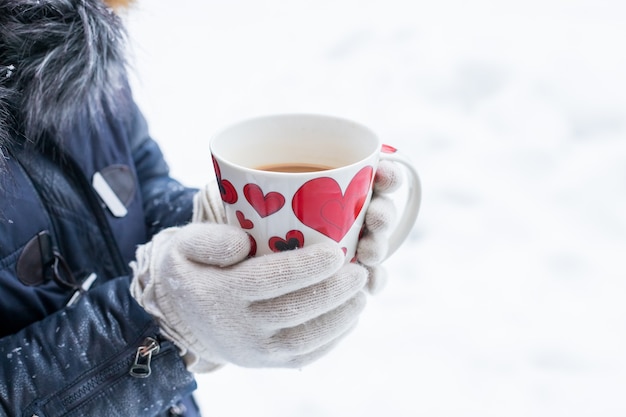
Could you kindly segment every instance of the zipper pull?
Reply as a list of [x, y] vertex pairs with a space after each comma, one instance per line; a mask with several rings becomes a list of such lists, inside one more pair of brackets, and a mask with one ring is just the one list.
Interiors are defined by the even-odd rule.
[[134, 361], [130, 369], [129, 373], [132, 377], [139, 378], [146, 378], [150, 376], [151, 372], [150, 364], [151, 364], [152, 355], [158, 353], [160, 349], [159, 343], [154, 338], [148, 337], [143, 341], [143, 345], [138, 347]]

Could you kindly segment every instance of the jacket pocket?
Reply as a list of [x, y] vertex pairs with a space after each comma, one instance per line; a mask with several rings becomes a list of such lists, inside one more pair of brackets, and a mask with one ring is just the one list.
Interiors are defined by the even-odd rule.
[[[190, 374], [186, 372], [181, 373], [174, 370], [182, 361], [173, 342], [159, 339], [153, 328], [151, 333], [144, 334], [139, 342], [130, 346], [105, 364], [84, 375], [66, 388], [58, 392], [28, 412], [25, 416], [52, 417], [105, 416], [110, 417], [121, 416], [153, 416], [172, 403], [180, 400], [183, 395], [192, 391], [195, 384]], [[189, 388], [189, 383], [193, 384], [193, 388]]]

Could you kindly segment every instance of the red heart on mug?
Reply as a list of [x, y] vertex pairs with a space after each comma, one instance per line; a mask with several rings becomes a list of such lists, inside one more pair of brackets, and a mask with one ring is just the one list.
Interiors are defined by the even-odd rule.
[[283, 195], [277, 192], [271, 192], [264, 194], [261, 188], [255, 184], [246, 184], [243, 189], [245, 197], [250, 204], [257, 212], [262, 217], [266, 217], [280, 210], [285, 205], [285, 199]]
[[290, 230], [286, 235], [285, 239], [275, 236], [269, 239], [269, 246], [272, 251], [276, 252], [280, 252], [300, 248], [304, 246], [304, 236], [302, 232], [297, 230]]
[[381, 150], [383, 153], [392, 154], [397, 152], [397, 149], [391, 145], [383, 144]]
[[216, 176], [217, 182], [222, 200], [226, 203], [230, 204], [234, 204], [238, 199], [238, 195], [235, 188], [230, 181], [222, 179], [221, 175], [221, 171], [216, 159], [212, 157], [213, 164]]
[[362, 209], [369, 191], [374, 169], [370, 166], [365, 166], [353, 177], [343, 194], [340, 185], [332, 178], [324, 177], [311, 180], [302, 185], [295, 194], [292, 201], [292, 207], [295, 215], [305, 225], [312, 228], [338, 242], [342, 239], [351, 228]]
[[236, 214], [237, 218], [241, 228], [244, 229], [251, 229], [254, 227], [254, 223], [250, 220], [246, 218], [244, 213], [238, 210], [237, 209]]
[[228, 180], [224, 180], [218, 179], [218, 184], [220, 192], [221, 197], [224, 202], [230, 204], [234, 204], [238, 200], [238, 196], [234, 186]]

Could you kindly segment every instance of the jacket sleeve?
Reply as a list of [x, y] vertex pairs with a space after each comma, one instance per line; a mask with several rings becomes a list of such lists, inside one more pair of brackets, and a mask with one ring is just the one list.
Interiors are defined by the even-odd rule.
[[193, 207], [193, 197], [199, 189], [186, 187], [170, 176], [169, 167], [157, 143], [151, 138], [146, 121], [136, 104], [131, 102], [132, 113], [129, 129], [131, 150], [136, 169], [142, 195], [146, 222], [150, 236], [167, 227], [182, 225], [190, 221], [192, 217]]
[[130, 297], [128, 277], [122, 277], [97, 287], [81, 298], [79, 302], [25, 328], [16, 334], [0, 339], [0, 416], [37, 416], [41, 417], [66, 416], [151, 416], [189, 394], [196, 387], [191, 373], [187, 372], [177, 350], [171, 342], [161, 339], [156, 322]]

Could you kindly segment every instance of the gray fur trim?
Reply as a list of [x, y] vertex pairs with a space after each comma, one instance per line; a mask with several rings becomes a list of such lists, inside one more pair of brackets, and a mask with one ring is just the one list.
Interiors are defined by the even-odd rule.
[[125, 33], [119, 17], [100, 0], [0, 0], [0, 151], [15, 140], [17, 131], [29, 142], [37, 142], [44, 133], [62, 132], [83, 117], [93, 120], [102, 112], [103, 104], [115, 108], [117, 94], [126, 82], [125, 55]]

